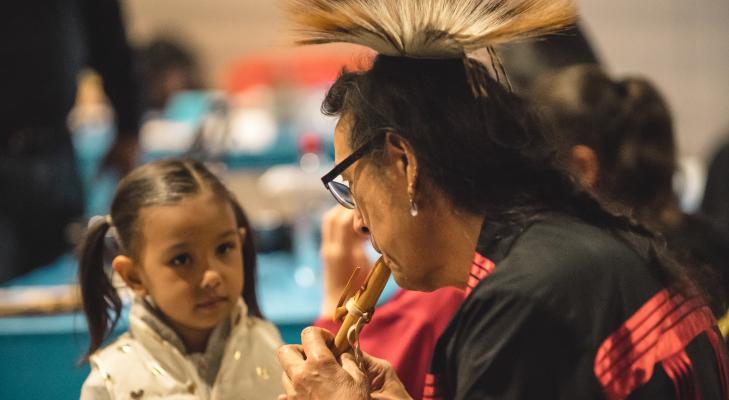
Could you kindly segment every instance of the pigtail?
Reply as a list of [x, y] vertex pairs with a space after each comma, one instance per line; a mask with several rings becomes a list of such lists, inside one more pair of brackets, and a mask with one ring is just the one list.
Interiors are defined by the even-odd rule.
[[111, 226], [107, 219], [101, 219], [91, 224], [79, 248], [79, 277], [84, 311], [90, 336], [89, 348], [82, 360], [86, 361], [102, 344], [109, 336], [120, 318], [122, 306], [121, 300], [104, 268], [105, 237]]
[[242, 247], [242, 253], [244, 269], [244, 286], [242, 296], [247, 306], [249, 316], [254, 316], [260, 318], [264, 318], [262, 314], [258, 303], [256, 287], [257, 265], [257, 259], [255, 242], [253, 229], [245, 213], [242, 208], [230, 192], [229, 195], [236, 219], [239, 228], [245, 228], [247, 232]]

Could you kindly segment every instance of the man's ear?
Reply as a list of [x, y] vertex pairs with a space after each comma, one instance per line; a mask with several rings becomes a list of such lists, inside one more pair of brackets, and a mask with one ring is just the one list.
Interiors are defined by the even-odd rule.
[[569, 167], [573, 174], [576, 176], [583, 187], [588, 190], [593, 190], [598, 183], [600, 172], [600, 167], [598, 158], [594, 150], [587, 146], [583, 145], [575, 145], [570, 151]]
[[133, 260], [129, 256], [119, 255], [114, 258], [112, 262], [112, 267], [115, 272], [119, 274], [129, 288], [133, 290], [135, 294], [142, 296], [146, 294], [146, 289], [144, 286], [141, 278]]
[[396, 173], [404, 175], [407, 181], [407, 188], [408, 194], [411, 198], [415, 196], [415, 190], [417, 186], [418, 172], [418, 162], [413, 148], [409, 142], [401, 136], [393, 132], [387, 132], [385, 137], [384, 150], [388, 156], [395, 162], [396, 169]]

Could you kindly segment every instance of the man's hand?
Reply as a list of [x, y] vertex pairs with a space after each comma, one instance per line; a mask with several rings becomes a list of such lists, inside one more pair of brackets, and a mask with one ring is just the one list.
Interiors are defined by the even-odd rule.
[[301, 331], [302, 345], [287, 345], [278, 349], [278, 358], [283, 368], [282, 381], [286, 393], [279, 396], [279, 400], [308, 400], [323, 399], [356, 400], [372, 398], [394, 400], [410, 399], [404, 387], [397, 377], [392, 367], [388, 362], [365, 355], [363, 362], [366, 371], [360, 370], [352, 355], [345, 353], [338, 360], [330, 349], [333, 345], [333, 337], [331, 333], [320, 328], [310, 327]]

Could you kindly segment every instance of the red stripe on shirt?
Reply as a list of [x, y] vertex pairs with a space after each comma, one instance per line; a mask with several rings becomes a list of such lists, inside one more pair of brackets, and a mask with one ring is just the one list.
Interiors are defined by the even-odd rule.
[[[491, 261], [477, 252], [474, 253], [474, 254], [465, 292], [466, 297], [470, 294], [479, 282], [487, 277], [495, 269], [495, 264]], [[442, 400], [442, 396], [438, 387], [437, 377], [430, 373], [426, 375], [425, 382], [425, 386], [423, 392], [423, 400]]]
[[665, 288], [649, 300], [616, 331], [603, 342], [596, 354], [594, 372], [609, 399], [624, 399], [638, 387], [648, 382], [651, 378], [656, 364], [666, 360], [670, 376], [677, 388], [682, 387], [689, 383], [690, 359], [687, 364], [681, 354], [689, 343], [698, 335], [712, 330], [715, 322], [710, 310], [699, 297], [686, 298], [681, 295], [673, 295]]
[[435, 375], [428, 373], [425, 379], [425, 385], [422, 400], [440, 400], [443, 398], [439, 392], [437, 382]]
[[478, 283], [489, 275], [493, 271], [495, 267], [494, 263], [477, 252], [475, 252], [472, 261], [469, 278], [467, 282], [467, 286], [465, 292], [466, 297], [470, 294]]

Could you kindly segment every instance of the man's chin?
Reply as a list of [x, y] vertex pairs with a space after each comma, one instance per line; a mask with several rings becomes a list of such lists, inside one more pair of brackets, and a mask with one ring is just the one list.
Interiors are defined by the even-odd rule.
[[432, 288], [428, 285], [424, 284], [420, 279], [413, 279], [413, 277], [406, 276], [402, 274], [398, 271], [392, 271], [393, 278], [400, 288], [407, 290], [414, 291], [429, 292], [438, 288]]

